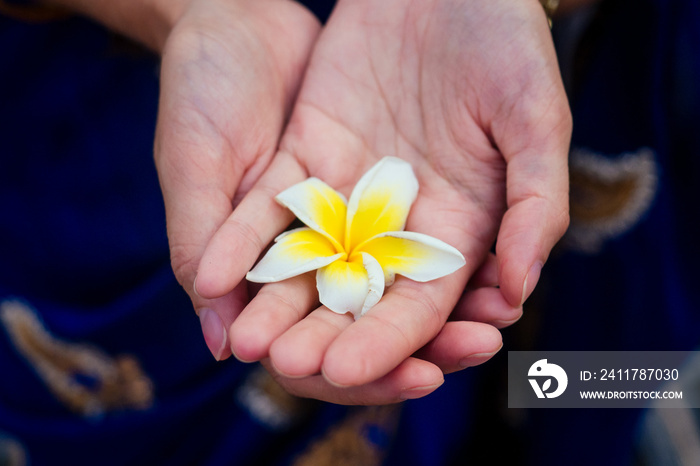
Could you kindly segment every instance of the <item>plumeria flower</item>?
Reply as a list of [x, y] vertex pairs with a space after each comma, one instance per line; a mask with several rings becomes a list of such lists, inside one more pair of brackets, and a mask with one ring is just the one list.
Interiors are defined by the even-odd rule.
[[418, 182], [409, 163], [397, 158], [387, 156], [365, 173], [353, 190], [349, 202], [339, 193], [319, 179], [312, 177], [287, 189], [275, 197], [276, 201], [292, 211], [306, 226], [288, 231], [277, 237], [274, 244], [259, 262], [246, 276], [249, 281], [260, 283], [276, 282], [315, 270], [320, 302], [332, 311], [342, 314], [350, 311], [356, 319], [363, 315], [380, 300], [386, 286], [392, 285], [396, 273], [421, 283], [445, 276], [464, 266], [466, 260], [456, 248], [425, 234], [403, 231], [409, 211], [418, 194]]

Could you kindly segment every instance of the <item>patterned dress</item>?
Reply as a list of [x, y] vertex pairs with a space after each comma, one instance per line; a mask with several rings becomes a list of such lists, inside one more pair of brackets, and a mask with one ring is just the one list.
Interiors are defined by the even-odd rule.
[[[443, 389], [461, 401], [447, 404], [450, 396], [398, 406], [374, 408], [349, 408], [295, 398], [283, 391], [260, 367], [230, 360], [216, 364], [204, 343], [199, 322], [170, 268], [163, 204], [152, 156], [158, 96], [158, 59], [88, 20], [18, 2], [0, 2], [0, 271], [0, 465], [262, 465], [266, 464], [369, 465], [387, 462], [432, 464], [443, 459], [464, 436], [463, 412], [470, 398], [464, 392], [462, 374]], [[320, 1], [311, 5], [321, 18], [328, 15], [333, 3]], [[414, 447], [396, 449], [398, 436]]]
[[[534, 331], [526, 338], [518, 337], [521, 349], [564, 350], [621, 350], [688, 351], [700, 349], [700, 301], [696, 298], [700, 276], [700, 223], [698, 219], [700, 192], [700, 3], [695, 0], [605, 0], [599, 5], [553, 26], [574, 119], [570, 164], [571, 196], [571, 227], [545, 267], [537, 293], [525, 306], [526, 317], [512, 329], [512, 335], [526, 328]], [[700, 462], [700, 417], [697, 410], [592, 409], [588, 410], [533, 410], [523, 414], [516, 427], [528, 464], [691, 465]], [[688, 373], [700, 374], [700, 360], [689, 361]], [[685, 387], [684, 397], [699, 396], [700, 387]]]
[[[508, 410], [504, 400], [506, 351], [484, 366], [449, 376], [439, 391], [423, 399], [388, 407], [350, 408], [295, 398], [280, 389], [258, 365], [214, 361], [204, 343], [198, 321], [170, 269], [163, 205], [151, 154], [158, 95], [158, 60], [85, 19], [2, 2], [0, 9], [0, 351], [0, 465], [284, 465], [329, 465], [598, 464], [690, 464], [700, 456], [699, 424], [694, 411], [667, 413], [633, 410]], [[605, 0], [600, 7], [554, 26], [574, 116], [571, 162], [572, 227], [545, 267], [537, 293], [526, 305], [524, 319], [504, 333], [505, 350], [693, 350], [700, 341], [700, 311], [694, 285], [698, 280], [700, 223], [696, 218], [700, 162], [700, 3], [695, 0]], [[333, 5], [323, 0], [308, 3], [323, 19]]]

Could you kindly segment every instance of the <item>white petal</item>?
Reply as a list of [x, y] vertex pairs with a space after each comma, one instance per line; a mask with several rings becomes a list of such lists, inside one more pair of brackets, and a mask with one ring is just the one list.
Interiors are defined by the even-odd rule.
[[342, 257], [343, 253], [337, 253], [333, 245], [322, 235], [308, 228], [299, 228], [282, 234], [276, 239], [275, 243], [253, 269], [245, 276], [250, 282], [266, 283], [279, 281], [299, 275], [325, 266]]
[[361, 178], [351, 194], [347, 209], [347, 228], [345, 240], [346, 251], [350, 252], [358, 245], [377, 234], [389, 231], [399, 231], [404, 229], [407, 217], [412, 204], [416, 198], [418, 191], [418, 183], [410, 164], [400, 159], [393, 157], [385, 157], [376, 164]]
[[338, 252], [342, 250], [342, 245], [344, 240], [346, 216], [347, 211], [345, 198], [321, 180], [312, 177], [292, 186], [276, 196], [277, 202], [291, 210], [302, 222], [315, 231], [322, 234], [332, 242]]
[[342, 314], [349, 312], [356, 316], [360, 315], [369, 292], [369, 283], [368, 274], [361, 261], [350, 262], [339, 260], [319, 269], [317, 273], [317, 286], [319, 293], [319, 301], [331, 310], [337, 313]]
[[387, 285], [393, 282], [394, 274], [399, 274], [416, 281], [425, 282], [442, 277], [454, 272], [466, 264], [465, 260], [462, 254], [455, 248], [440, 240], [424, 234], [413, 232], [396, 231], [379, 234], [362, 245], [361, 252], [365, 252], [373, 256], [380, 264], [384, 272]]
[[368, 276], [368, 293], [363, 304], [360, 314], [355, 316], [356, 319], [363, 315], [372, 307], [377, 304], [383, 295], [385, 285], [384, 274], [380, 264], [376, 259], [369, 254], [362, 252], [363, 265], [367, 272]]

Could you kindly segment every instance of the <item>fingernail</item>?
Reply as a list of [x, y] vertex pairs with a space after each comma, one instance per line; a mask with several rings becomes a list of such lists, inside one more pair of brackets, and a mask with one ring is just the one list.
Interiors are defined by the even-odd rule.
[[202, 308], [199, 313], [200, 322], [206, 344], [212, 354], [218, 362], [227, 344], [227, 333], [219, 316], [212, 310], [208, 308]]
[[425, 396], [431, 393], [441, 386], [445, 382], [443, 381], [437, 384], [428, 386], [420, 387], [413, 388], [402, 391], [399, 397], [402, 400], [406, 400], [417, 399]]
[[322, 365], [321, 372], [321, 374], [326, 382], [327, 382], [331, 385], [338, 388], [346, 388], [350, 386], [351, 385], [346, 385], [338, 383], [328, 377], [325, 371], [325, 369]]
[[518, 317], [513, 319], [507, 320], [494, 320], [490, 322], [490, 323], [498, 328], [500, 328], [507, 327], [515, 323], [521, 319], [523, 315], [522, 311], [518, 316]]
[[247, 360], [239, 356], [232, 350], [232, 354], [234, 358], [243, 363], [250, 363], [258, 361], [253, 359], [251, 360]]
[[481, 364], [486, 361], [490, 359], [503, 348], [502, 342], [496, 351], [484, 353], [478, 353], [470, 355], [466, 357], [459, 361], [459, 366], [462, 368], [466, 368], [475, 366]]
[[536, 285], [539, 279], [541, 271], [543, 264], [537, 260], [531, 267], [525, 278], [523, 285], [523, 289], [520, 304], [521, 307], [526, 299], [530, 296]]
[[199, 297], [200, 296], [197, 290], [196, 281], [197, 283], [197, 276], [195, 276], [195, 278], [193, 282], [193, 291], [195, 295]]

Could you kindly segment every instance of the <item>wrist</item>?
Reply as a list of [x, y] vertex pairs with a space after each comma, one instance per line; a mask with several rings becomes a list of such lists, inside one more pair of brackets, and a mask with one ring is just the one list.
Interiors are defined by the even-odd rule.
[[45, 22], [62, 19], [69, 17], [71, 13], [59, 6], [53, 5], [37, 4], [37, 2], [30, 0], [0, 0], [0, 15], [4, 15], [17, 20], [35, 23]]
[[41, 0], [44, 5], [61, 7], [86, 16], [102, 24], [106, 27], [143, 44], [153, 50], [160, 53], [170, 32], [189, 2], [189, 0]]

